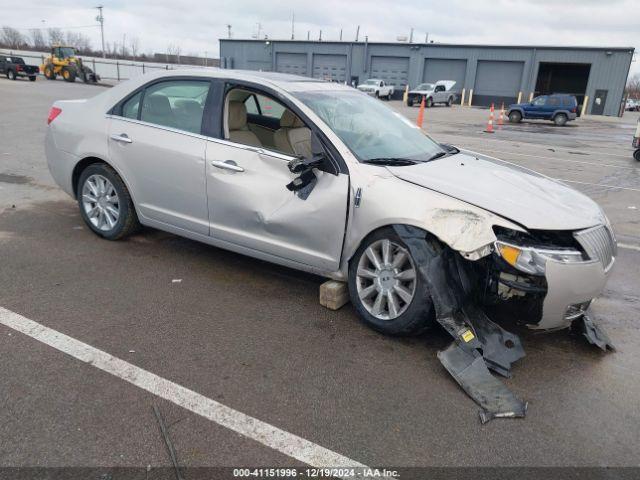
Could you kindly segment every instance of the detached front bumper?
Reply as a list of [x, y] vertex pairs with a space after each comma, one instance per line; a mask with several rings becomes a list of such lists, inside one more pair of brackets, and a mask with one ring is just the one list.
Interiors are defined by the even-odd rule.
[[599, 260], [581, 263], [562, 263], [549, 260], [546, 265], [546, 272], [547, 292], [543, 302], [542, 311], [542, 317], [539, 323], [526, 325], [530, 328], [545, 330], [569, 327], [573, 320], [577, 319], [585, 312], [592, 300], [598, 296], [603, 290], [611, 270], [606, 271]]

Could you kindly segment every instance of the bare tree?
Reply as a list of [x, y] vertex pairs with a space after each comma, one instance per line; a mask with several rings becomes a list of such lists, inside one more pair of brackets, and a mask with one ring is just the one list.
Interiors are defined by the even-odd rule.
[[88, 36], [81, 33], [72, 32], [68, 31], [66, 34], [66, 43], [71, 46], [72, 46], [78, 51], [84, 53], [91, 51], [91, 42]]
[[64, 33], [61, 29], [57, 28], [49, 28], [48, 31], [49, 42], [51, 45], [56, 44], [60, 44], [64, 43]]
[[170, 57], [175, 57], [174, 59], [177, 63], [181, 63], [180, 62], [181, 47], [179, 45], [175, 44], [169, 44], [167, 47], [167, 56]]
[[41, 29], [32, 29], [30, 31], [31, 43], [34, 49], [39, 50], [45, 50], [47, 46], [43, 33]]
[[134, 37], [129, 40], [129, 45], [132, 57], [135, 60], [138, 54], [139, 50], [139, 39], [138, 37]]
[[26, 44], [24, 36], [18, 30], [8, 26], [3, 26], [0, 35], [0, 43], [9, 48], [13, 49], [17, 49]]
[[626, 87], [626, 91], [630, 98], [640, 99], [640, 74], [636, 74], [628, 79]]

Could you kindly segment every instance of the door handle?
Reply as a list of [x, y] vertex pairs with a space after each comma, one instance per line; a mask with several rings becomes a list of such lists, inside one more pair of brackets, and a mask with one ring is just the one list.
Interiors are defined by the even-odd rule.
[[212, 160], [211, 165], [217, 168], [228, 170], [235, 172], [244, 172], [244, 168], [240, 166], [236, 165], [238, 164], [232, 160], [227, 160], [225, 161], [213, 161]]
[[132, 143], [132, 141], [125, 133], [119, 135], [115, 134], [110, 135], [110, 138], [115, 141], [117, 141], [123, 143]]

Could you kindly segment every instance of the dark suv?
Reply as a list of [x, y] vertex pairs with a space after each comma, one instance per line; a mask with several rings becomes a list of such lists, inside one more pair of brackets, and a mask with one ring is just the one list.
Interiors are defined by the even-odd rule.
[[539, 119], [552, 120], [556, 125], [561, 126], [565, 125], [567, 121], [576, 119], [578, 106], [577, 101], [575, 96], [566, 94], [539, 95], [530, 102], [509, 105], [508, 116], [510, 122], [517, 123], [523, 119]]

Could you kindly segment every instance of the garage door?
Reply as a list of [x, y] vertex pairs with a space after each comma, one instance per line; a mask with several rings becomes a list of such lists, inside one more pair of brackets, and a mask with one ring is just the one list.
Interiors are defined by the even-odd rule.
[[425, 63], [422, 82], [434, 83], [440, 80], [450, 80], [457, 81], [454, 90], [459, 92], [463, 89], [466, 75], [467, 60], [451, 59], [442, 59], [426, 58]]
[[409, 58], [407, 57], [373, 56], [371, 61], [370, 78], [382, 79], [387, 83], [395, 86], [396, 93], [404, 89], [404, 86], [408, 84]]
[[288, 53], [278, 52], [276, 55], [276, 71], [279, 72], [307, 76], [307, 54], [303, 53]]
[[314, 54], [313, 57], [313, 78], [342, 82], [346, 82], [346, 55]]
[[473, 96], [473, 104], [478, 105], [488, 105], [492, 102], [498, 104], [502, 102], [507, 103], [514, 103], [517, 99], [522, 77], [524, 66], [524, 62], [501, 61], [478, 61], [474, 91]]

